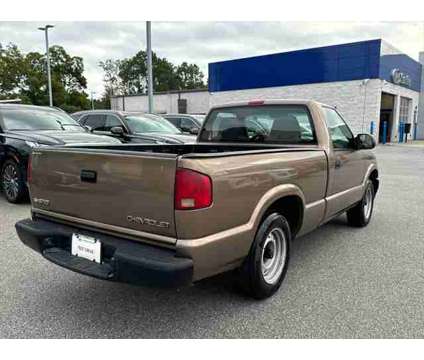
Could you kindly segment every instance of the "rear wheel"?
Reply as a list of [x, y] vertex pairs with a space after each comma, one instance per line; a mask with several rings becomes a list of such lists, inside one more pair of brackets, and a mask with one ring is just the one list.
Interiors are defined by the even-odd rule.
[[23, 172], [20, 166], [13, 160], [7, 160], [3, 165], [1, 173], [1, 184], [2, 190], [7, 200], [12, 203], [18, 203], [25, 199], [27, 195], [27, 190], [26, 186]]
[[351, 209], [347, 211], [347, 216], [348, 222], [351, 226], [360, 227], [365, 227], [370, 221], [372, 215], [374, 203], [374, 199], [375, 195], [374, 188], [372, 181], [368, 180], [363, 198], [361, 200], [356, 206]]
[[288, 266], [291, 235], [289, 224], [285, 218], [278, 213], [272, 213], [265, 218], [261, 224], [257, 233], [249, 254], [240, 270], [240, 282], [243, 289], [251, 296], [258, 299], [262, 299], [270, 296], [278, 290], [285, 276]]

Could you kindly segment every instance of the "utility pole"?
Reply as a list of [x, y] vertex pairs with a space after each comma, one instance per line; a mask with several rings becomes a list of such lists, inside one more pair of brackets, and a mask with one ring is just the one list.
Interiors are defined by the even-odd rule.
[[93, 111], [94, 109], [94, 97], [93, 97], [95, 93], [94, 91], [91, 91], [91, 107]]
[[49, 106], [52, 107], [53, 105], [52, 87], [51, 82], [51, 76], [50, 63], [49, 50], [48, 29], [55, 27], [52, 25], [47, 25], [44, 27], [39, 27], [38, 29], [45, 32], [46, 53], [47, 73], [48, 81], [49, 101]]
[[153, 113], [154, 112], [153, 105], [153, 84], [152, 63], [152, 58], [151, 37], [151, 22], [147, 20], [146, 25], [147, 47], [147, 60], [148, 82], [148, 109], [149, 113]]

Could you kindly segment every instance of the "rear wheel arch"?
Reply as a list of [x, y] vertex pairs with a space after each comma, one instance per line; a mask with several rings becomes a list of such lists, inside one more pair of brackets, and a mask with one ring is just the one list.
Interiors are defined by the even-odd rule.
[[5, 155], [0, 164], [0, 170], [2, 169], [4, 164], [8, 161], [12, 161], [15, 162], [20, 169], [25, 179], [27, 175], [27, 163], [28, 159], [19, 154], [16, 150], [12, 149], [8, 149]]
[[374, 169], [370, 174], [369, 178], [372, 182], [374, 187], [374, 196], [377, 192], [379, 187], [379, 174], [377, 169]]
[[11, 160], [15, 161], [18, 165], [22, 165], [25, 162], [23, 158], [22, 154], [19, 154], [18, 150], [12, 146], [7, 146], [6, 144], [5, 148], [4, 155], [1, 159], [0, 157], [0, 166], [2, 166], [6, 161]]
[[293, 239], [299, 231], [301, 227], [303, 222], [304, 208], [304, 204], [303, 200], [299, 195], [295, 194], [291, 194], [289, 195], [285, 195], [275, 200], [268, 206], [263, 215], [259, 224], [260, 225], [267, 216], [272, 213], [276, 212], [284, 216], [289, 224], [291, 233]]

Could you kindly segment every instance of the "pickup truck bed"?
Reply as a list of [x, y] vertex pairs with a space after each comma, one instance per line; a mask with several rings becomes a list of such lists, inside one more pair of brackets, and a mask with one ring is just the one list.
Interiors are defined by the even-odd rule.
[[[294, 186], [305, 189], [302, 197], [306, 205], [324, 199], [327, 182], [327, 162], [325, 152], [317, 147], [293, 147], [245, 145], [220, 145], [209, 145], [153, 145], [145, 146], [119, 145], [115, 147], [98, 146], [87, 148], [39, 149], [33, 153], [31, 163], [32, 168], [30, 185], [33, 202], [33, 214], [40, 218], [72, 225], [77, 224], [83, 228], [122, 237], [128, 239], [175, 249], [185, 256], [191, 257], [193, 251], [198, 254], [198, 264], [193, 279], [198, 279], [219, 269], [233, 266], [249, 250], [249, 237], [255, 226], [252, 215], [263, 196], [284, 181], [291, 182], [290, 186], [280, 186], [282, 192]], [[174, 188], [177, 168], [187, 168], [200, 173], [206, 173], [212, 179], [214, 197], [212, 206], [204, 209], [190, 211], [174, 209]], [[307, 220], [303, 229], [293, 229], [295, 233], [308, 231], [323, 221], [323, 211], [312, 211], [305, 214]], [[222, 236], [222, 244], [216, 249], [217, 243], [210, 236]], [[228, 231], [233, 232], [234, 241], [226, 241]], [[322, 202], [316, 204], [318, 210], [324, 206]], [[202, 261], [212, 255], [213, 260]], [[249, 155], [249, 162], [242, 162]], [[223, 218], [222, 213], [232, 214]], [[47, 168], [54, 171], [45, 172]]]

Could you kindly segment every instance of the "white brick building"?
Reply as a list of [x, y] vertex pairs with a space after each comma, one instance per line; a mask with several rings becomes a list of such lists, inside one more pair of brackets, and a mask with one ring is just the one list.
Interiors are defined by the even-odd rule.
[[[316, 100], [337, 107], [351, 127], [356, 133], [372, 131], [378, 141], [383, 141], [383, 123], [386, 122], [386, 141], [399, 141], [400, 123], [409, 123], [412, 128], [408, 139], [424, 137], [424, 105], [422, 100], [420, 109], [418, 113], [421, 85], [424, 81], [424, 73], [421, 65], [382, 40], [372, 40], [363, 42], [325, 47], [221, 62], [209, 64], [209, 91], [185, 91], [154, 94], [154, 111], [160, 113], [178, 113], [178, 99], [185, 99], [187, 113], [206, 113], [211, 107], [232, 101], [271, 98], [300, 98]], [[117, 97], [112, 98], [112, 108], [131, 111], [148, 111], [147, 96], [138, 94], [137, 96]], [[420, 126], [415, 125], [420, 120]]]

